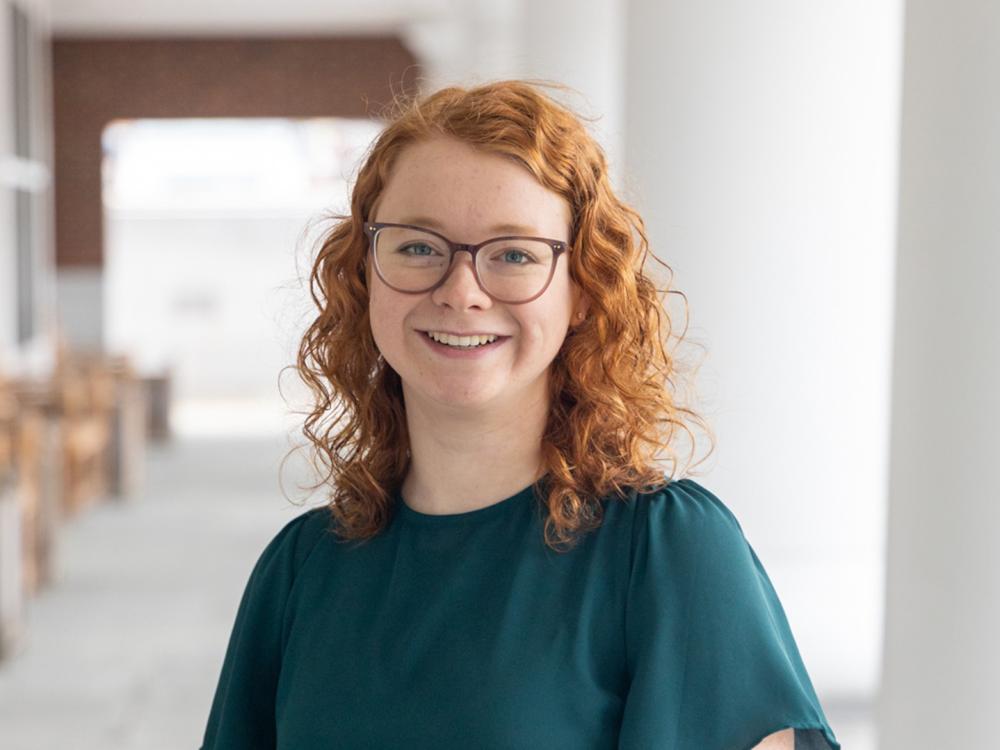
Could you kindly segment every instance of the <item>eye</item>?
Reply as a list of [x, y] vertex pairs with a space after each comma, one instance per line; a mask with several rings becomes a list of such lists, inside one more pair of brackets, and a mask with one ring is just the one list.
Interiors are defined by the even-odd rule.
[[[412, 255], [424, 256], [434, 254], [435, 249], [426, 243], [416, 242], [404, 245], [397, 249], [397, 252]], [[425, 250], [428, 252], [407, 252], [412, 249], [421, 250]]]
[[509, 261], [514, 265], [526, 265], [536, 261], [529, 253], [522, 250], [514, 248], [510, 248], [503, 251], [500, 256]]

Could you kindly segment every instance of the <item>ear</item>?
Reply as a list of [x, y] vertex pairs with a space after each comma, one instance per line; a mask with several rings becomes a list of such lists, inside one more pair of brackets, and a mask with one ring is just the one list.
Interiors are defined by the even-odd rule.
[[574, 296], [574, 302], [571, 322], [574, 327], [582, 323], [589, 313], [590, 301], [577, 287]]

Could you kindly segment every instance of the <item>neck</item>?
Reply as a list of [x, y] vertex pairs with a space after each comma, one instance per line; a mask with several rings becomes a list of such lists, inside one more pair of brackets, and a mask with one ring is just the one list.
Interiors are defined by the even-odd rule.
[[400, 489], [407, 505], [420, 512], [436, 515], [467, 512], [488, 506], [507, 498], [531, 484], [542, 475], [541, 442], [548, 415], [547, 397], [541, 397], [528, 402], [518, 401], [517, 406], [487, 407], [473, 411], [468, 409], [443, 409], [438, 405], [406, 397], [404, 393], [411, 452], [410, 467]]

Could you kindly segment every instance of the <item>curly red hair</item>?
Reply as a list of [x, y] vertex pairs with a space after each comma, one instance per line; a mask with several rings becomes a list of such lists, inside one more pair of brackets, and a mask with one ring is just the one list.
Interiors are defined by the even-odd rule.
[[[587, 319], [571, 331], [550, 367], [550, 412], [541, 445], [545, 473], [535, 488], [548, 492], [544, 541], [555, 550], [574, 546], [581, 535], [599, 526], [603, 518], [602, 499], [612, 494], [623, 496], [629, 488], [647, 492], [673, 481], [677, 467], [675, 438], [680, 430], [692, 438], [690, 458], [696, 444], [688, 420], [713, 433], [701, 417], [678, 401], [680, 363], [667, 351], [672, 321], [643, 265], [649, 252], [644, 224], [638, 213], [613, 193], [604, 154], [577, 115], [544, 93], [537, 82], [499, 81], [470, 88], [448, 87], [426, 97], [398, 98], [388, 124], [370, 148], [355, 180], [349, 216], [338, 216], [322, 240], [310, 276], [310, 293], [319, 312], [301, 339], [295, 368], [314, 396], [302, 430], [327, 471], [312, 488], [330, 484], [329, 502], [338, 535], [345, 540], [365, 540], [379, 533], [393, 517], [393, 494], [407, 474], [410, 450], [400, 377], [380, 355], [372, 335], [368, 314], [367, 241], [363, 228], [401, 150], [414, 141], [444, 135], [517, 161], [542, 184], [565, 198], [572, 210], [569, 274], [589, 302]], [[674, 465], [668, 478], [656, 459], [663, 455]]]

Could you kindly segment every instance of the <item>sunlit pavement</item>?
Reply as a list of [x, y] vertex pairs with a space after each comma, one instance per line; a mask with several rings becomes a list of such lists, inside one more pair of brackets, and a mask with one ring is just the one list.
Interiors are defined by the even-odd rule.
[[[19, 652], [0, 666], [0, 746], [6, 750], [104, 749], [169, 750], [199, 747], [216, 681], [243, 586], [259, 553], [281, 525], [305, 509], [286, 501], [278, 484], [278, 465], [289, 445], [283, 436], [245, 440], [186, 440], [150, 450], [144, 497], [128, 504], [106, 502], [93, 506], [62, 527], [58, 557], [59, 581], [28, 603], [28, 630]], [[305, 478], [299, 460], [289, 459], [283, 471], [284, 493], [301, 502], [307, 493], [294, 487]], [[306, 505], [320, 504], [318, 492]]]

